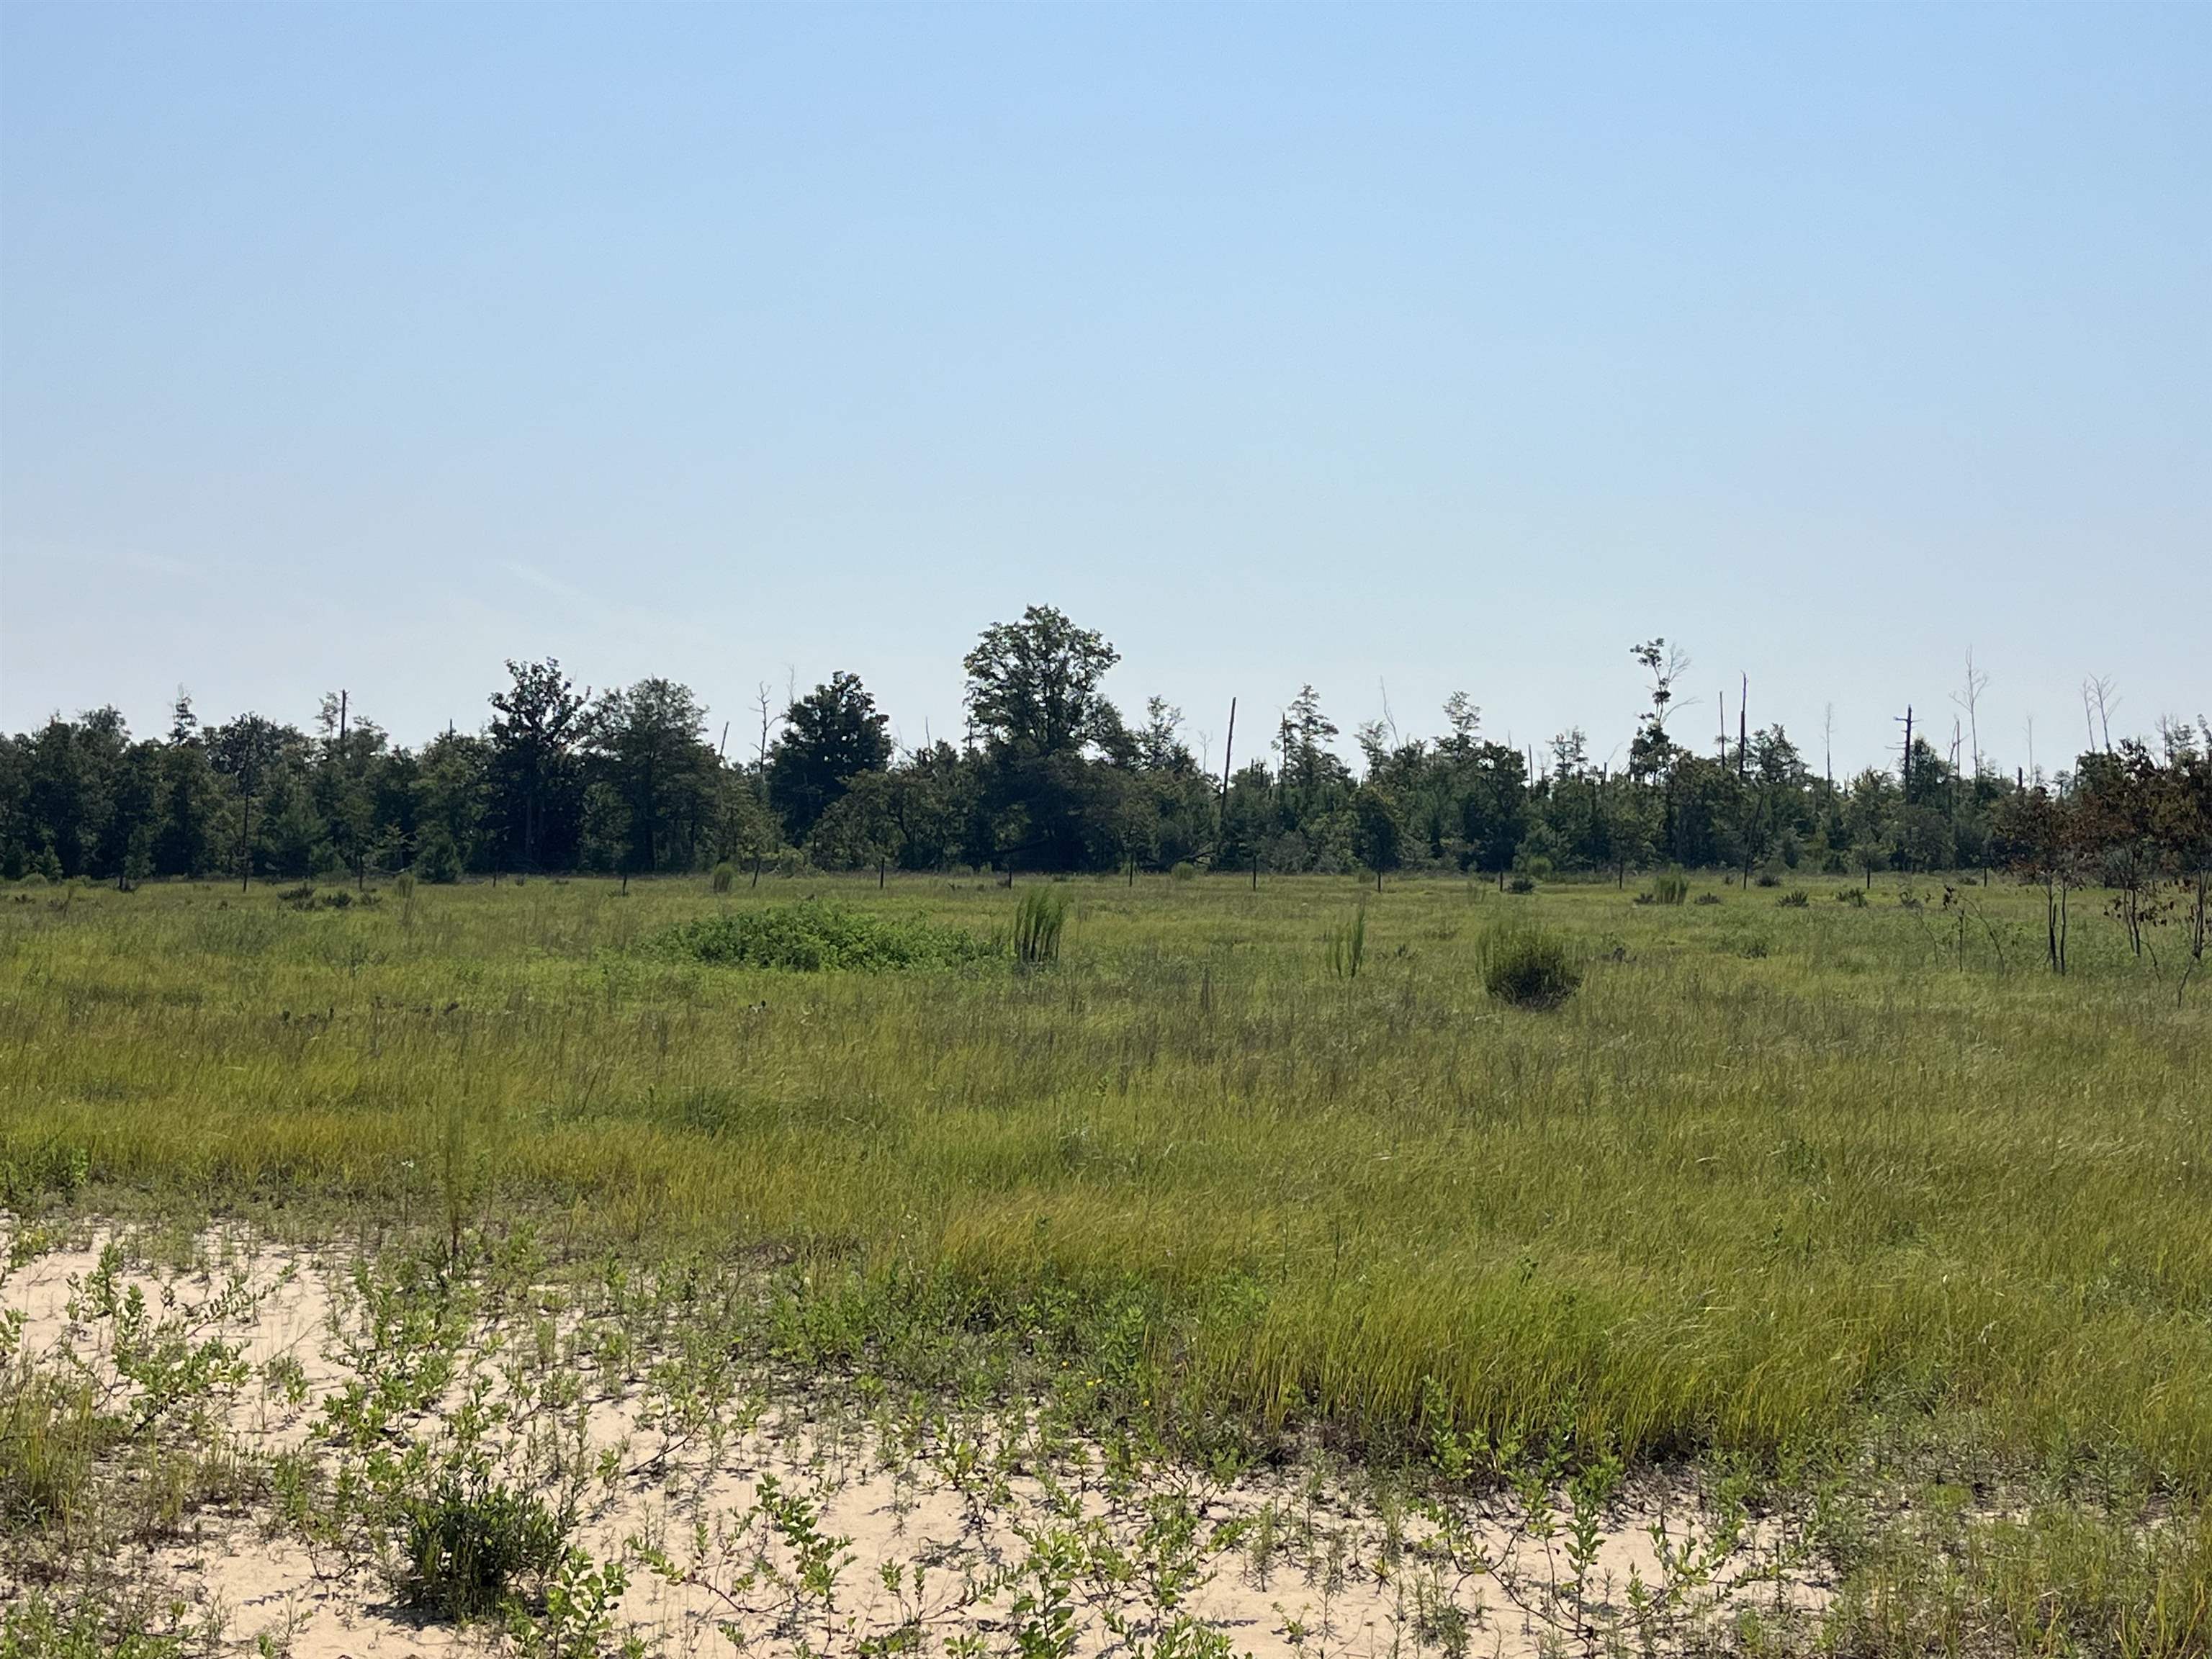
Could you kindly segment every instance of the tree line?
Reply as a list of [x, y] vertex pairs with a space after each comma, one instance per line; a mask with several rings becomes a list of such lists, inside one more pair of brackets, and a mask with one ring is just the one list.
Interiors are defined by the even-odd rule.
[[[636, 874], [805, 863], [828, 869], [1098, 871], [1189, 866], [1253, 872], [1419, 870], [1626, 874], [1662, 866], [1863, 872], [2007, 867], [2064, 890], [2091, 884], [2154, 894], [2160, 883], [2202, 882], [2212, 808], [2203, 726], [2163, 720], [2156, 745], [2110, 736], [2053, 780], [2006, 774], [1971, 755], [1908, 736], [1896, 764], [1839, 780], [1813, 765], [1782, 726], [1721, 727], [1710, 748], [1681, 741], [1677, 686], [1688, 659], [1662, 638], [1632, 648], [1650, 683], [1620, 768], [1594, 763], [1585, 732], [1569, 729], [1535, 753], [1485, 737], [1478, 707], [1455, 694], [1435, 736], [1406, 737], [1385, 720], [1356, 728], [1357, 772], [1312, 686], [1301, 687], [1244, 760], [1201, 761], [1185, 738], [1182, 713], [1158, 697], [1127, 718], [1100, 689], [1119, 653], [1053, 608], [1030, 607], [1019, 620], [988, 628], [965, 658], [967, 736], [897, 752], [873, 696], [844, 672], [775, 709], [763, 691], [756, 740], [732, 757], [688, 686], [658, 678], [592, 695], [556, 661], [509, 662], [482, 727], [404, 746], [333, 693], [307, 730], [250, 713], [206, 725], [181, 693], [165, 736], [136, 740], [112, 707], [0, 739], [0, 873], [10, 878], [305, 877], [411, 869], [422, 879], [568, 871]], [[1986, 682], [1969, 665], [1964, 709]]]

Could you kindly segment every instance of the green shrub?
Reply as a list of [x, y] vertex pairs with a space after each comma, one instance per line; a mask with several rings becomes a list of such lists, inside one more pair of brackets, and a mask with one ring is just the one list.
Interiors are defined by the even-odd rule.
[[1689, 884], [1686, 876], [1680, 869], [1669, 869], [1655, 876], [1650, 901], [1661, 905], [1677, 906], [1683, 904], [1687, 897]]
[[1793, 889], [1781, 894], [1775, 901], [1778, 908], [1805, 908], [1809, 904], [1809, 894], [1803, 889]]
[[1533, 876], [1525, 872], [1511, 875], [1508, 883], [1508, 890], [1514, 894], [1529, 894], [1537, 890], [1538, 882]]
[[416, 885], [416, 878], [411, 871], [403, 870], [394, 878], [392, 884], [395, 894], [404, 901], [412, 899]]
[[1532, 926], [1508, 924], [1493, 929], [1485, 941], [1483, 974], [1485, 987], [1492, 997], [1516, 1006], [1533, 1009], [1555, 1008], [1577, 989], [1582, 979], [1560, 938]]
[[395, 1589], [403, 1602], [446, 1618], [465, 1619], [493, 1612], [544, 1583], [566, 1555], [568, 1526], [538, 1498], [501, 1485], [449, 1478], [431, 1493], [408, 1501], [402, 1517], [402, 1553]]
[[139, 1604], [124, 1607], [109, 1604], [104, 1595], [72, 1605], [43, 1589], [34, 1589], [0, 1613], [0, 1659], [183, 1659], [207, 1650], [191, 1625], [162, 1619], [167, 1610]]
[[1054, 886], [1033, 886], [1024, 893], [1017, 906], [1013, 937], [1015, 959], [1025, 966], [1038, 966], [1056, 960], [1067, 911], [1066, 896]]
[[1178, 881], [1188, 881], [1194, 878], [1198, 873], [1197, 866], [1191, 860], [1178, 860], [1171, 868], [1170, 873], [1172, 879]]
[[1762, 888], [1772, 888], [1779, 885], [1780, 878], [1772, 870], [1760, 870], [1755, 878], [1755, 884]]
[[744, 966], [799, 972], [876, 971], [955, 966], [984, 957], [989, 947], [963, 930], [920, 918], [890, 918], [849, 911], [821, 900], [811, 900], [762, 909], [726, 911], [678, 924], [653, 937], [648, 950], [717, 966]]
[[1838, 890], [1835, 896], [1838, 901], [1854, 908], [1865, 908], [1868, 901], [1865, 892], [1856, 888], [1846, 888]]
[[735, 885], [737, 872], [731, 861], [723, 859], [714, 866], [710, 878], [711, 891], [718, 895], [725, 895], [730, 892]]
[[1723, 902], [1717, 893], [1708, 891], [1698, 895], [1693, 902], [1698, 905], [1718, 905]]
[[462, 870], [459, 849], [451, 835], [441, 827], [434, 826], [422, 836], [411, 867], [421, 880], [439, 884], [449, 884], [459, 881]]

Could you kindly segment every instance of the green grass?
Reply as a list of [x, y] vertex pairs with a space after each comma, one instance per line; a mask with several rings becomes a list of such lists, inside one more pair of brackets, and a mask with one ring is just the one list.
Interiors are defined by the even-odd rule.
[[[2127, 953], [2117, 927], [2079, 907], [2073, 975], [2041, 971], [2039, 896], [1975, 889], [1990, 925], [1899, 906], [1893, 886], [1864, 908], [1721, 889], [1720, 906], [1639, 906], [1613, 887], [1552, 884], [1526, 897], [1455, 883], [1399, 883], [1367, 896], [1363, 972], [1332, 973], [1328, 939], [1361, 893], [1356, 880], [1077, 882], [1056, 966], [1038, 974], [790, 974], [647, 948], [671, 929], [768, 912], [804, 891], [910, 927], [1004, 937], [1020, 896], [969, 882], [776, 882], [719, 898], [696, 882], [426, 887], [367, 908], [295, 910], [268, 888], [167, 887], [0, 896], [0, 1181], [12, 1201], [248, 1211], [280, 1227], [362, 1217], [437, 1230], [526, 1209], [577, 1240], [778, 1248], [867, 1291], [953, 1297], [975, 1320], [1054, 1302], [1127, 1316], [1183, 1417], [1319, 1428], [1354, 1446], [1401, 1447], [1439, 1425], [1558, 1433], [1650, 1458], [1954, 1460], [2202, 1504], [2212, 1470], [2212, 1020]], [[1565, 941], [1583, 987], [1555, 1011], [1525, 1014], [1485, 994], [1480, 942], [1506, 906]]]

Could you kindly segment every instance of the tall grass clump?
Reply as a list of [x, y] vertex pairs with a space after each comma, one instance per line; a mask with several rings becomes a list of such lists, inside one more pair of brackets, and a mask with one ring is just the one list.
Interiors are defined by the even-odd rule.
[[714, 866], [710, 878], [711, 890], [717, 895], [726, 895], [732, 891], [735, 884], [737, 872], [731, 861], [724, 860]]
[[811, 899], [763, 909], [725, 912], [679, 923], [653, 937], [648, 951], [716, 966], [738, 966], [801, 972], [866, 972], [959, 966], [984, 957], [989, 947], [965, 931], [916, 916], [893, 918], [850, 911], [824, 901]]
[[1067, 900], [1056, 887], [1042, 886], [1028, 889], [1018, 903], [1013, 933], [1015, 958], [1024, 966], [1036, 967], [1057, 960], [1067, 911]]
[[1689, 889], [1688, 879], [1680, 869], [1669, 869], [1660, 872], [1655, 877], [1651, 891], [1653, 902], [1660, 905], [1680, 906], [1686, 902]]
[[1356, 908], [1350, 921], [1332, 927], [1328, 942], [1328, 962], [1332, 975], [1338, 979], [1357, 979], [1364, 960], [1366, 933], [1366, 907], [1363, 904]]
[[1532, 924], [1509, 921], [1492, 928], [1484, 941], [1482, 969], [1485, 988], [1494, 999], [1526, 1009], [1549, 1009], [1560, 1005], [1578, 988], [1582, 978], [1562, 939]]
[[116, 1425], [97, 1414], [89, 1383], [66, 1384], [19, 1361], [0, 1398], [0, 1530], [65, 1528], [90, 1483], [96, 1459], [117, 1437]]

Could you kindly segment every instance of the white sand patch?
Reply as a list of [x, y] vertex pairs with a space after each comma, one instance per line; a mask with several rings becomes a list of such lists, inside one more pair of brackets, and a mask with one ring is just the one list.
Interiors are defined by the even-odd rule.
[[[867, 1399], [851, 1378], [781, 1374], [757, 1355], [681, 1352], [682, 1326], [610, 1316], [560, 1285], [486, 1300], [442, 1340], [386, 1314], [385, 1345], [343, 1260], [210, 1234], [185, 1272], [137, 1265], [112, 1277], [191, 1346], [215, 1343], [248, 1367], [246, 1378], [210, 1394], [222, 1433], [251, 1467], [317, 1470], [304, 1506], [264, 1480], [248, 1501], [198, 1508], [113, 1565], [143, 1585], [222, 1617], [222, 1647], [249, 1654], [261, 1643], [304, 1659], [489, 1651], [516, 1644], [494, 1618], [460, 1626], [399, 1606], [392, 1532], [343, 1482], [417, 1454], [427, 1492], [438, 1472], [466, 1468], [568, 1514], [580, 1559], [623, 1565], [628, 1584], [574, 1650], [707, 1655], [738, 1650], [857, 1655], [887, 1640], [1008, 1654], [1046, 1638], [1070, 1655], [1214, 1651], [1263, 1656], [1536, 1655], [1603, 1629], [1637, 1629], [1631, 1591], [1682, 1580], [1649, 1532], [1659, 1522], [1679, 1540], [1714, 1525], [1688, 1482], [1628, 1488], [1586, 1531], [1579, 1569], [1569, 1535], [1496, 1492], [1451, 1492], [1434, 1504], [1316, 1466], [1218, 1480], [1163, 1462], [1123, 1467], [1115, 1447], [1067, 1433], [1042, 1405], [920, 1408]], [[115, 1382], [118, 1322], [87, 1315], [105, 1237], [24, 1261], [0, 1287], [0, 1310], [16, 1312], [19, 1362]], [[1820, 1598], [1795, 1569], [1746, 1578], [1785, 1540], [1774, 1523], [1753, 1527], [1657, 1628], [1672, 1643], [1707, 1619], [1752, 1604], [1810, 1608]], [[0, 1604], [21, 1600], [45, 1577], [100, 1564], [56, 1559], [36, 1536], [0, 1555]], [[453, 1363], [386, 1418], [343, 1411], [414, 1375], [393, 1345], [416, 1340]], [[562, 1630], [559, 1613], [533, 1601], [526, 1620], [540, 1641]]]

